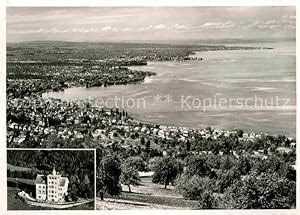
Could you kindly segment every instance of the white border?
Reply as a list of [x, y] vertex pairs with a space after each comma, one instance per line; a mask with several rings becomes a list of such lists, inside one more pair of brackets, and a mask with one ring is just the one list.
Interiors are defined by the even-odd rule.
[[0, 112], [0, 121], [4, 123], [0, 123], [0, 170], [2, 174], [0, 174], [0, 213], [4, 214], [7, 206], [7, 173], [6, 168], [7, 170], [6, 160], [7, 162], [6, 155], [6, 124], [5, 126], [6, 118], [6, 80], [6, 44], [6, 33], [5, 6], [5, 2], [0, 0], [0, 45], [1, 49], [0, 54], [0, 107], [1, 114]]
[[6, 0], [8, 6], [69, 6], [236, 6], [282, 6], [292, 6], [296, 5], [296, 0], [185, 0], [187, 1], [179, 0], [119, 0], [61, 0]]

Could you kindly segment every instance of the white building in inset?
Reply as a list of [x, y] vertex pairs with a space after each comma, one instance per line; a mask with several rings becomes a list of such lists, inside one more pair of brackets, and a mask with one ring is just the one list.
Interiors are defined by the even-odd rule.
[[36, 200], [38, 201], [59, 202], [64, 202], [65, 198], [65, 196], [69, 193], [67, 193], [69, 181], [67, 177], [62, 177], [54, 168], [52, 174], [46, 175], [48, 176], [42, 175], [37, 175], [36, 182]]
[[47, 178], [43, 175], [37, 175], [36, 180], [35, 187], [36, 185], [36, 200], [39, 201], [46, 201], [47, 197], [46, 179]]

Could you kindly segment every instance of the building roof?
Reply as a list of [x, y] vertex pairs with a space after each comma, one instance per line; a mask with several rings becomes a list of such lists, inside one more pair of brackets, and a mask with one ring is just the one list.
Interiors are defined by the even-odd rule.
[[46, 177], [43, 175], [37, 175], [35, 183], [38, 184], [46, 184]]
[[68, 179], [65, 177], [61, 177], [59, 180], [58, 186], [65, 186], [66, 183], [68, 183]]

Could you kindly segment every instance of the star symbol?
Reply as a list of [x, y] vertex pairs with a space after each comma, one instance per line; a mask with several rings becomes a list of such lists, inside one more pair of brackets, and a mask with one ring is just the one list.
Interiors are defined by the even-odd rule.
[[173, 97], [172, 96], [168, 94], [166, 97], [166, 100], [164, 100], [168, 103], [172, 103], [173, 101]]
[[154, 100], [157, 104], [158, 103], [162, 102], [161, 97], [163, 96], [157, 95], [155, 97], [154, 95]]

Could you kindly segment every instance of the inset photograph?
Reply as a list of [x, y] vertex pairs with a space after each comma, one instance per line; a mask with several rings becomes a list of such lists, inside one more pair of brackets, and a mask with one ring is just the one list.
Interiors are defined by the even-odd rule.
[[94, 206], [95, 174], [94, 170], [95, 150], [7, 150], [7, 209], [10, 210], [93, 210]]

